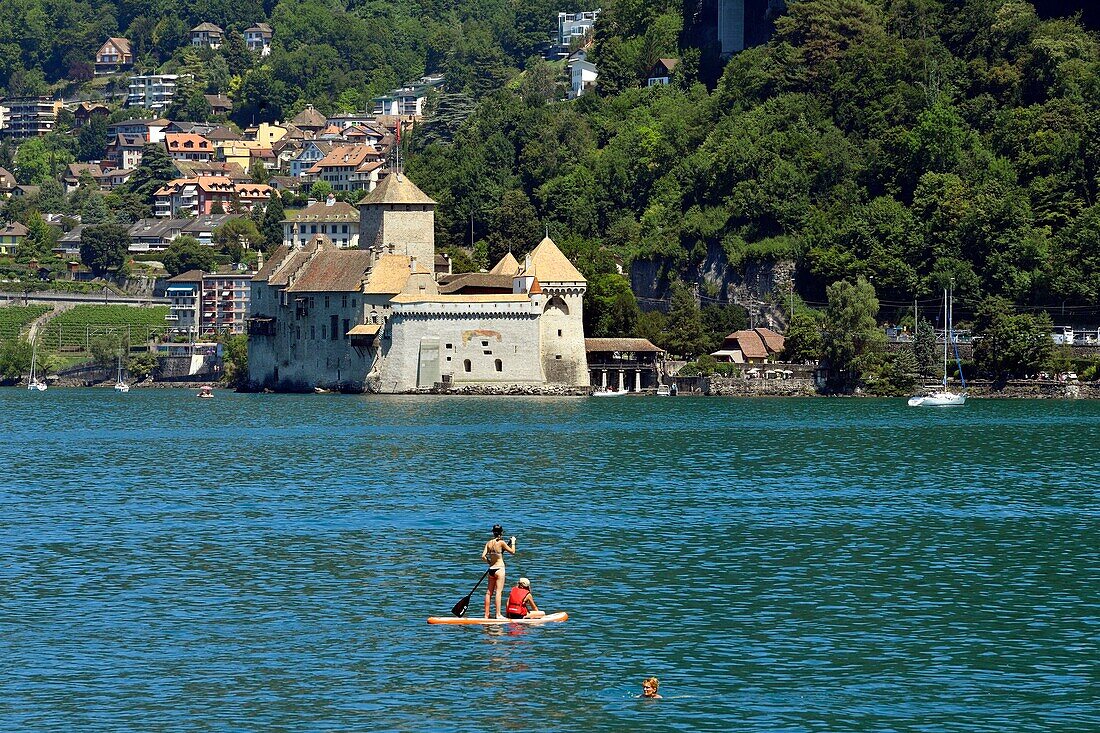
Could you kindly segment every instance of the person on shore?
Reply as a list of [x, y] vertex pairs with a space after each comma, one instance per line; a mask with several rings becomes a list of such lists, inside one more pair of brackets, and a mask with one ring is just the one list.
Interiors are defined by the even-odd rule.
[[511, 619], [534, 618], [542, 618], [546, 613], [539, 610], [530, 591], [530, 582], [526, 577], [521, 577], [516, 585], [510, 592], [506, 612], [507, 617]]
[[503, 527], [497, 523], [492, 529], [493, 536], [485, 545], [481, 556], [483, 560], [489, 564], [488, 576], [489, 580], [485, 597], [484, 618], [489, 619], [490, 601], [495, 592], [496, 610], [496, 619], [504, 619], [501, 613], [502, 595], [505, 579], [504, 551], [515, 555], [515, 546], [516, 538], [512, 535], [510, 544], [503, 539]]
[[658, 694], [659, 680], [655, 677], [651, 677], [644, 680], [642, 684], [642, 698], [661, 699], [662, 695]]

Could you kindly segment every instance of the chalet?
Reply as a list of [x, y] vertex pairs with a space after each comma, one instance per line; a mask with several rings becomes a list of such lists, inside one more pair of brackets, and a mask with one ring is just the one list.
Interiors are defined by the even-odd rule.
[[4, 168], [0, 167], [0, 198], [7, 198], [11, 196], [14, 189], [18, 185], [14, 176], [11, 172]]
[[203, 97], [210, 109], [212, 115], [217, 116], [228, 116], [232, 111], [233, 106], [231, 100], [224, 95], [218, 94], [213, 95], [207, 94]]
[[213, 144], [203, 136], [192, 133], [167, 133], [165, 137], [165, 144], [168, 154], [174, 160], [197, 161], [208, 161], [213, 158], [215, 150]]
[[647, 87], [669, 84], [674, 70], [678, 64], [678, 59], [672, 58], [660, 58], [651, 69], [648, 75], [647, 82]]
[[191, 29], [190, 34], [191, 46], [207, 46], [214, 49], [219, 49], [224, 38], [224, 33], [223, 29], [216, 25], [208, 22], [204, 22]]
[[270, 46], [273, 35], [273, 31], [270, 25], [266, 23], [258, 23], [245, 29], [245, 41], [248, 48], [254, 52], [258, 53], [262, 56], [268, 56], [270, 53]]
[[334, 148], [323, 158], [306, 171], [305, 176], [308, 180], [328, 182], [334, 191], [372, 191], [378, 182], [383, 163], [383, 155], [372, 145], [342, 145]]
[[192, 221], [188, 219], [154, 218], [139, 219], [128, 230], [129, 240], [129, 251], [134, 252], [160, 251], [166, 248], [181, 234], [182, 228]]
[[[302, 210], [289, 212], [283, 222], [283, 244], [292, 248], [301, 248], [317, 235], [322, 234], [328, 237], [331, 242], [340, 248], [357, 248], [359, 244], [360, 216], [358, 209], [346, 203], [337, 201], [331, 194], [325, 202], [314, 202]], [[509, 279], [509, 293], [511, 289], [511, 279]]]
[[73, 111], [75, 123], [78, 128], [82, 127], [88, 123], [91, 119], [97, 116], [106, 117], [110, 114], [110, 109], [107, 105], [96, 102], [84, 102], [78, 103]]
[[15, 255], [17, 248], [23, 243], [29, 232], [28, 228], [19, 222], [5, 222], [0, 225], [0, 255], [7, 256], [11, 256]]
[[770, 361], [776, 361], [777, 357], [784, 349], [784, 336], [766, 328], [756, 328], [749, 330], [740, 330], [730, 334], [725, 338], [719, 350], [710, 354], [719, 362], [743, 364], [763, 364]]
[[79, 258], [79, 251], [81, 243], [81, 235], [85, 225], [79, 224], [59, 236], [58, 243], [53, 249], [54, 254], [60, 257], [75, 257]]
[[103, 186], [105, 178], [105, 173], [99, 164], [87, 163], [69, 163], [62, 173], [61, 178], [65, 193], [69, 194], [78, 189], [85, 174], [90, 177], [96, 186]]
[[298, 154], [289, 161], [289, 172], [292, 177], [302, 177], [304, 173], [327, 155], [336, 147], [335, 143], [311, 140], [303, 143]]
[[113, 73], [132, 67], [134, 61], [130, 41], [124, 38], [110, 37], [101, 45], [95, 56], [94, 75], [101, 75]]

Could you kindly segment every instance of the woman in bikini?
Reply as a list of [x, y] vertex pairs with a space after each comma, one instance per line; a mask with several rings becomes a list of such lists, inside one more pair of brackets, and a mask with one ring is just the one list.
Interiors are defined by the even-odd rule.
[[512, 535], [510, 544], [503, 539], [503, 528], [498, 524], [492, 528], [493, 538], [486, 542], [481, 556], [483, 560], [489, 564], [488, 576], [489, 580], [485, 598], [485, 618], [489, 619], [490, 600], [495, 591], [496, 611], [496, 618], [502, 619], [501, 607], [502, 593], [505, 581], [504, 551], [515, 555], [515, 544], [516, 538]]

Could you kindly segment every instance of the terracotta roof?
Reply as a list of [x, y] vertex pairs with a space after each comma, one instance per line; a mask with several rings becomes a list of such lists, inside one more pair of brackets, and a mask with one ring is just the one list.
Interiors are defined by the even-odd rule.
[[288, 249], [285, 255], [271, 272], [267, 282], [273, 285], [287, 285], [292, 275], [296, 274], [318, 250], [325, 238], [319, 236], [315, 236], [300, 248]]
[[411, 273], [411, 259], [406, 255], [384, 254], [378, 257], [370, 271], [363, 293], [372, 294], [396, 294], [402, 291]]
[[326, 168], [345, 167], [350, 166], [357, 171], [368, 171], [380, 167], [379, 152], [370, 144], [356, 144], [354, 145], [341, 145], [333, 147], [323, 158], [315, 163], [307, 172], [312, 173], [317, 173]]
[[435, 201], [429, 197], [401, 172], [394, 172], [384, 177], [378, 185], [359, 202], [360, 206], [367, 205], [390, 204], [411, 204], [436, 205]]
[[290, 292], [357, 292], [361, 290], [372, 260], [372, 254], [369, 250], [349, 249], [336, 249], [326, 239], [316, 254], [305, 266], [287, 289]]
[[381, 328], [381, 325], [377, 324], [360, 324], [351, 328], [346, 335], [351, 336], [372, 336], [377, 334]]
[[614, 351], [625, 352], [664, 353], [664, 350], [651, 343], [648, 339], [640, 338], [585, 338], [585, 352], [610, 352]]
[[270, 185], [262, 184], [241, 184], [235, 184], [235, 193], [239, 196], [247, 198], [269, 198], [272, 194], [273, 190]]
[[740, 330], [729, 335], [724, 339], [723, 348], [734, 345], [730, 342], [735, 342], [737, 347], [746, 358], [766, 358], [768, 355], [768, 350], [762, 338], [756, 331], [750, 330]]
[[565, 256], [549, 237], [545, 237], [529, 254], [530, 262], [530, 272], [525, 270], [523, 274], [531, 274], [538, 278], [542, 283], [565, 282], [574, 282], [585, 283], [586, 279]]
[[519, 264], [511, 252], [508, 252], [493, 268], [489, 270], [489, 274], [498, 275], [504, 275], [513, 276], [519, 273], [520, 269]]
[[122, 55], [132, 55], [130, 40], [125, 38], [113, 37], [109, 37], [105, 43], [100, 48], [101, 52], [105, 45], [109, 42], [113, 44]]
[[777, 353], [783, 351], [785, 342], [784, 336], [767, 328], [756, 328], [755, 331], [761, 338], [770, 353]]
[[444, 285], [440, 285], [439, 294], [450, 294], [461, 293], [467, 289], [485, 290], [490, 289], [499, 291], [503, 293], [512, 293], [513, 285], [513, 276], [505, 274], [483, 273], [465, 273], [452, 278]]
[[345, 202], [337, 201], [330, 205], [325, 202], [316, 202], [299, 211], [287, 212], [287, 218], [282, 221], [285, 223], [302, 222], [359, 221], [359, 213], [356, 208]]
[[318, 130], [324, 127], [326, 123], [326, 118], [311, 105], [306, 105], [308, 106], [291, 120], [291, 124], [303, 129], [314, 129]]
[[213, 152], [213, 146], [210, 141], [201, 135], [193, 133], [168, 133], [164, 135], [167, 149], [171, 152], [181, 151], [188, 152]]

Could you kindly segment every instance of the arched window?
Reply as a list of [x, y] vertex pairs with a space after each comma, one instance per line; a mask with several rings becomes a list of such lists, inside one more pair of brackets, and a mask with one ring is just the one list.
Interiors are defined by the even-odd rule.
[[468, 359], [464, 360], [463, 365], [464, 371], [468, 373], [471, 372], [471, 360]]
[[497, 372], [501, 372], [503, 371], [502, 366], [502, 360], [497, 358], [494, 362], [495, 370]]
[[569, 309], [564, 299], [559, 296], [553, 296], [548, 300], [544, 309], [544, 313], [554, 309], [561, 311], [564, 315], [569, 315]]

